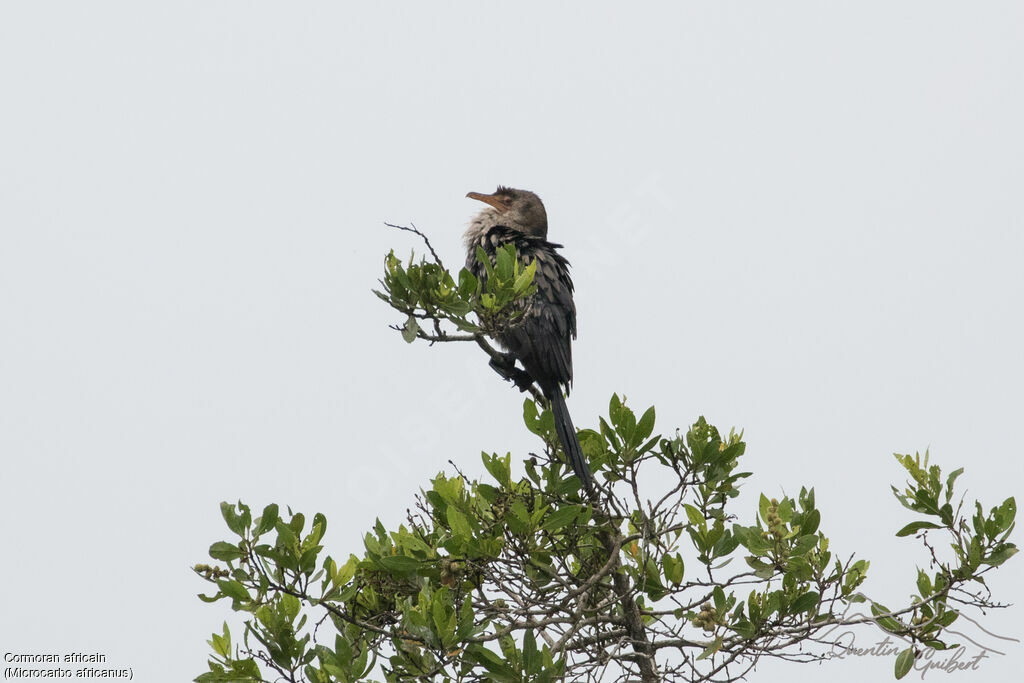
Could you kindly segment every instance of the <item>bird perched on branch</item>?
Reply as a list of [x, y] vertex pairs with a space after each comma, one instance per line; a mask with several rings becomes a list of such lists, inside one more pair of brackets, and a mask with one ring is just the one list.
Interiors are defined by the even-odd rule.
[[[487, 276], [486, 267], [477, 259], [477, 247], [482, 248], [493, 261], [497, 249], [508, 244], [515, 245], [519, 260], [525, 265], [536, 260], [534, 280], [536, 292], [527, 300], [523, 316], [496, 334], [496, 339], [507, 352], [501, 362], [491, 360], [491, 364], [497, 372], [524, 391], [535, 382], [550, 403], [558, 436], [569, 463], [587, 492], [592, 492], [592, 478], [563, 396], [563, 389], [568, 393], [572, 380], [571, 342], [576, 336], [576, 313], [573, 298], [573, 285], [568, 272], [568, 261], [556, 251], [562, 246], [547, 241], [547, 217], [543, 202], [533, 192], [499, 186], [493, 194], [467, 193], [468, 197], [488, 204], [471, 222], [465, 234], [467, 253], [467, 267], [482, 283]], [[516, 360], [522, 365], [522, 370], [515, 367]]]

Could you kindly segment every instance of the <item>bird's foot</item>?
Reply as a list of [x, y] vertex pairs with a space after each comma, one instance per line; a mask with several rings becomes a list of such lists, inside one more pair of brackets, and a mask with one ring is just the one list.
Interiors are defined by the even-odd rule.
[[516, 367], [515, 364], [516, 360], [514, 355], [510, 353], [506, 353], [501, 355], [501, 360], [493, 358], [489, 364], [501, 377], [507, 381], [513, 382], [521, 392], [526, 392], [533, 384], [533, 378], [525, 371]]

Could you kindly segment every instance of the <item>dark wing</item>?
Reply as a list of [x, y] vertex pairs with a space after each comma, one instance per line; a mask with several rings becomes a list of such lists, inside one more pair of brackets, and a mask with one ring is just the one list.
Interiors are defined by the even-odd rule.
[[[498, 341], [518, 358], [524, 368], [545, 392], [556, 390], [558, 385], [569, 387], [572, 381], [572, 363], [571, 342], [576, 336], [576, 313], [573, 297], [573, 284], [568, 271], [568, 261], [556, 251], [561, 246], [542, 239], [526, 236], [517, 231], [499, 226], [482, 235], [478, 243], [493, 259], [496, 248], [509, 243], [515, 244], [520, 259], [524, 264], [536, 259], [537, 265], [534, 280], [537, 291], [529, 303], [528, 312], [519, 323], [500, 336]], [[486, 277], [486, 269], [475, 258], [475, 245], [472, 253], [467, 254], [467, 268], [482, 280]]]
[[576, 311], [573, 298], [573, 285], [568, 270], [568, 263], [556, 250], [557, 246], [550, 243], [543, 243], [531, 254], [538, 264], [534, 281], [537, 289], [532, 308], [523, 325], [526, 330], [543, 348], [538, 349], [540, 374], [568, 387], [573, 381], [571, 343], [576, 337]]
[[568, 272], [568, 263], [556, 250], [558, 245], [532, 238], [517, 247], [524, 262], [535, 260], [537, 264], [534, 280], [537, 291], [529, 303], [528, 312], [521, 322], [509, 330], [502, 342], [517, 355], [524, 368], [546, 391], [557, 390], [557, 385], [570, 386], [573, 381], [571, 343], [576, 336], [576, 313], [573, 298], [573, 285]]

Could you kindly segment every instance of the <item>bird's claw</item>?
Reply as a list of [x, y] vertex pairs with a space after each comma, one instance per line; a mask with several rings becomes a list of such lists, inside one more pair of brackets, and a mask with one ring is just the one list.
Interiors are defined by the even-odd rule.
[[500, 360], [496, 358], [492, 358], [489, 364], [502, 378], [513, 383], [522, 392], [526, 392], [533, 384], [533, 378], [525, 371], [515, 366], [515, 358], [513, 354], [508, 353], [502, 355]]

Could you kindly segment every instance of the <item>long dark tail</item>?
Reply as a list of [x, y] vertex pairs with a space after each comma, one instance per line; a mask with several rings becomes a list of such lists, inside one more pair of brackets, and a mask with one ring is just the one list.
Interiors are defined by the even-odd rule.
[[563, 396], [560, 389], [556, 387], [553, 391], [548, 392], [557, 433], [567, 458], [574, 472], [581, 482], [584, 489], [588, 494], [592, 493], [592, 476], [579, 443], [578, 438]]

